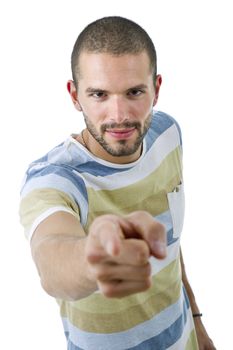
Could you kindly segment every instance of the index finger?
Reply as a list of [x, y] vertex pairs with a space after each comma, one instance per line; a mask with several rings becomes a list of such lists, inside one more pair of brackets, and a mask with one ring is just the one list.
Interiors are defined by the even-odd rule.
[[93, 237], [95, 237], [99, 242], [101, 246], [109, 256], [115, 256], [119, 254], [121, 246], [121, 240], [123, 237], [123, 233], [120, 225], [116, 219], [115, 216], [107, 215], [96, 219], [92, 224], [89, 231]]

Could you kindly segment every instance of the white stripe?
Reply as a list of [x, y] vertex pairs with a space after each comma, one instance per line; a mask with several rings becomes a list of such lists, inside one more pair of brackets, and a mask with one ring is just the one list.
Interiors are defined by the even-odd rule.
[[34, 232], [40, 223], [48, 217], [54, 213], [60, 211], [67, 212], [75, 216], [72, 210], [68, 210], [66, 207], [58, 206], [56, 207], [54, 207], [50, 208], [44, 212], [39, 216], [36, 219], [33, 223], [29, 231], [25, 233], [27, 239], [30, 241], [32, 237]]
[[173, 261], [176, 260], [179, 254], [180, 243], [178, 239], [176, 242], [172, 244], [167, 247], [167, 257], [164, 259], [157, 259], [153, 257], [150, 257], [149, 261], [151, 265], [152, 269], [152, 271], [151, 273], [153, 277], [155, 275], [162, 270], [167, 266]]
[[135, 182], [139, 181], [149, 175], [158, 168], [161, 163], [180, 143], [179, 136], [176, 125], [174, 124], [169, 128], [160, 136], [158, 138], [150, 149], [141, 160], [138, 164], [134, 166], [125, 172], [121, 172], [114, 174], [106, 176], [95, 176], [88, 173], [83, 173], [82, 175], [87, 187], [89, 187], [95, 190], [104, 189], [112, 190], [116, 189], [130, 185]]
[[137, 345], [159, 334], [169, 327], [179, 318], [182, 313], [183, 307], [183, 292], [178, 301], [161, 312], [153, 318], [137, 326], [126, 331], [114, 333], [107, 334], [92, 333], [81, 330], [71, 324], [67, 318], [63, 318], [63, 323], [65, 331], [70, 332], [69, 337], [73, 344], [86, 350], [94, 350], [98, 349], [105, 350], [120, 350], [132, 347]]

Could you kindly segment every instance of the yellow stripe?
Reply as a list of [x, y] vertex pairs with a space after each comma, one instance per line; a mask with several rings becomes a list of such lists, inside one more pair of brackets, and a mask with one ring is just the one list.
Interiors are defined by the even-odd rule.
[[27, 232], [30, 228], [33, 223], [41, 214], [45, 212], [49, 209], [57, 206], [61, 206], [71, 210], [74, 214], [79, 220], [79, 209], [76, 203], [65, 193], [56, 189], [47, 188], [45, 189], [39, 189], [31, 191], [28, 195], [21, 200], [19, 212], [21, 222]]
[[95, 217], [108, 213], [125, 214], [143, 208], [153, 215], [158, 215], [167, 210], [168, 210], [167, 193], [172, 191], [177, 184], [179, 184], [181, 180], [181, 162], [180, 147], [178, 147], [172, 152], [171, 152], [156, 170], [142, 180], [128, 186], [113, 190], [101, 190], [97, 191], [91, 188], [88, 188], [89, 213], [88, 220], [86, 227], [87, 229]]
[[109, 299], [100, 294], [95, 294], [85, 299], [75, 302], [60, 302], [62, 317], [68, 317], [71, 323], [78, 328], [88, 332], [101, 333], [121, 332], [137, 325], [150, 319], [163, 310], [174, 303], [179, 299], [181, 290], [180, 273], [180, 264], [179, 259], [177, 259], [153, 277], [153, 286], [146, 292], [135, 294], [131, 296], [120, 299]]
[[196, 336], [196, 332], [194, 328], [191, 332], [188, 340], [185, 347], [185, 350], [198, 350], [199, 348]]

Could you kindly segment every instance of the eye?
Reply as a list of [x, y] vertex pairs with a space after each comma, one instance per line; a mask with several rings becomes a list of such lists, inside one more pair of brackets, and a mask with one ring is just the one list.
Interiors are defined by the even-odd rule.
[[144, 92], [144, 90], [140, 89], [133, 89], [129, 91], [128, 94], [129, 95], [133, 97], [136, 97], [142, 95]]
[[90, 96], [95, 97], [93, 98], [99, 99], [103, 98], [107, 95], [105, 93], [100, 91], [95, 91], [97, 92], [93, 92]]

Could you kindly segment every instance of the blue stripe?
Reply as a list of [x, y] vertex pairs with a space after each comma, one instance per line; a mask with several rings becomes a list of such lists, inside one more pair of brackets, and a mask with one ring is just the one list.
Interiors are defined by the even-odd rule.
[[86, 172], [84, 173], [88, 173], [94, 176], [100, 176], [104, 177], [117, 173], [127, 171], [133, 167], [121, 168], [114, 168], [98, 163], [94, 161], [88, 161], [88, 162], [78, 165], [77, 163], [76, 170], [79, 171], [81, 173]]
[[160, 350], [164, 350], [168, 348], [178, 341], [182, 335], [184, 327], [186, 323], [187, 319], [187, 306], [186, 301], [184, 301], [183, 306], [183, 313], [173, 324], [158, 335], [152, 338], [141, 343], [140, 345], [126, 349], [127, 350], [153, 350], [157, 349]]
[[38, 169], [36, 164], [34, 168], [29, 169], [29, 170], [27, 174], [27, 179], [26, 184], [30, 184], [29, 183], [31, 179], [35, 180], [37, 178], [43, 177], [49, 175], [56, 175], [61, 177], [67, 180], [73, 184], [82, 194], [83, 196], [86, 200], [87, 202], [87, 192], [86, 187], [82, 178], [75, 173], [74, 173], [72, 167], [54, 165], [50, 164], [51, 165], [46, 164]]
[[174, 238], [173, 235], [173, 228], [171, 229], [167, 232], [167, 246], [168, 246], [176, 242], [179, 238]]
[[132, 348], [128, 348], [127, 350], [154, 350], [156, 349], [160, 350], [164, 350], [168, 348], [174, 344], [181, 337], [183, 328], [183, 318], [181, 315], [178, 320], [175, 323], [160, 334], [144, 342], [137, 346]]

